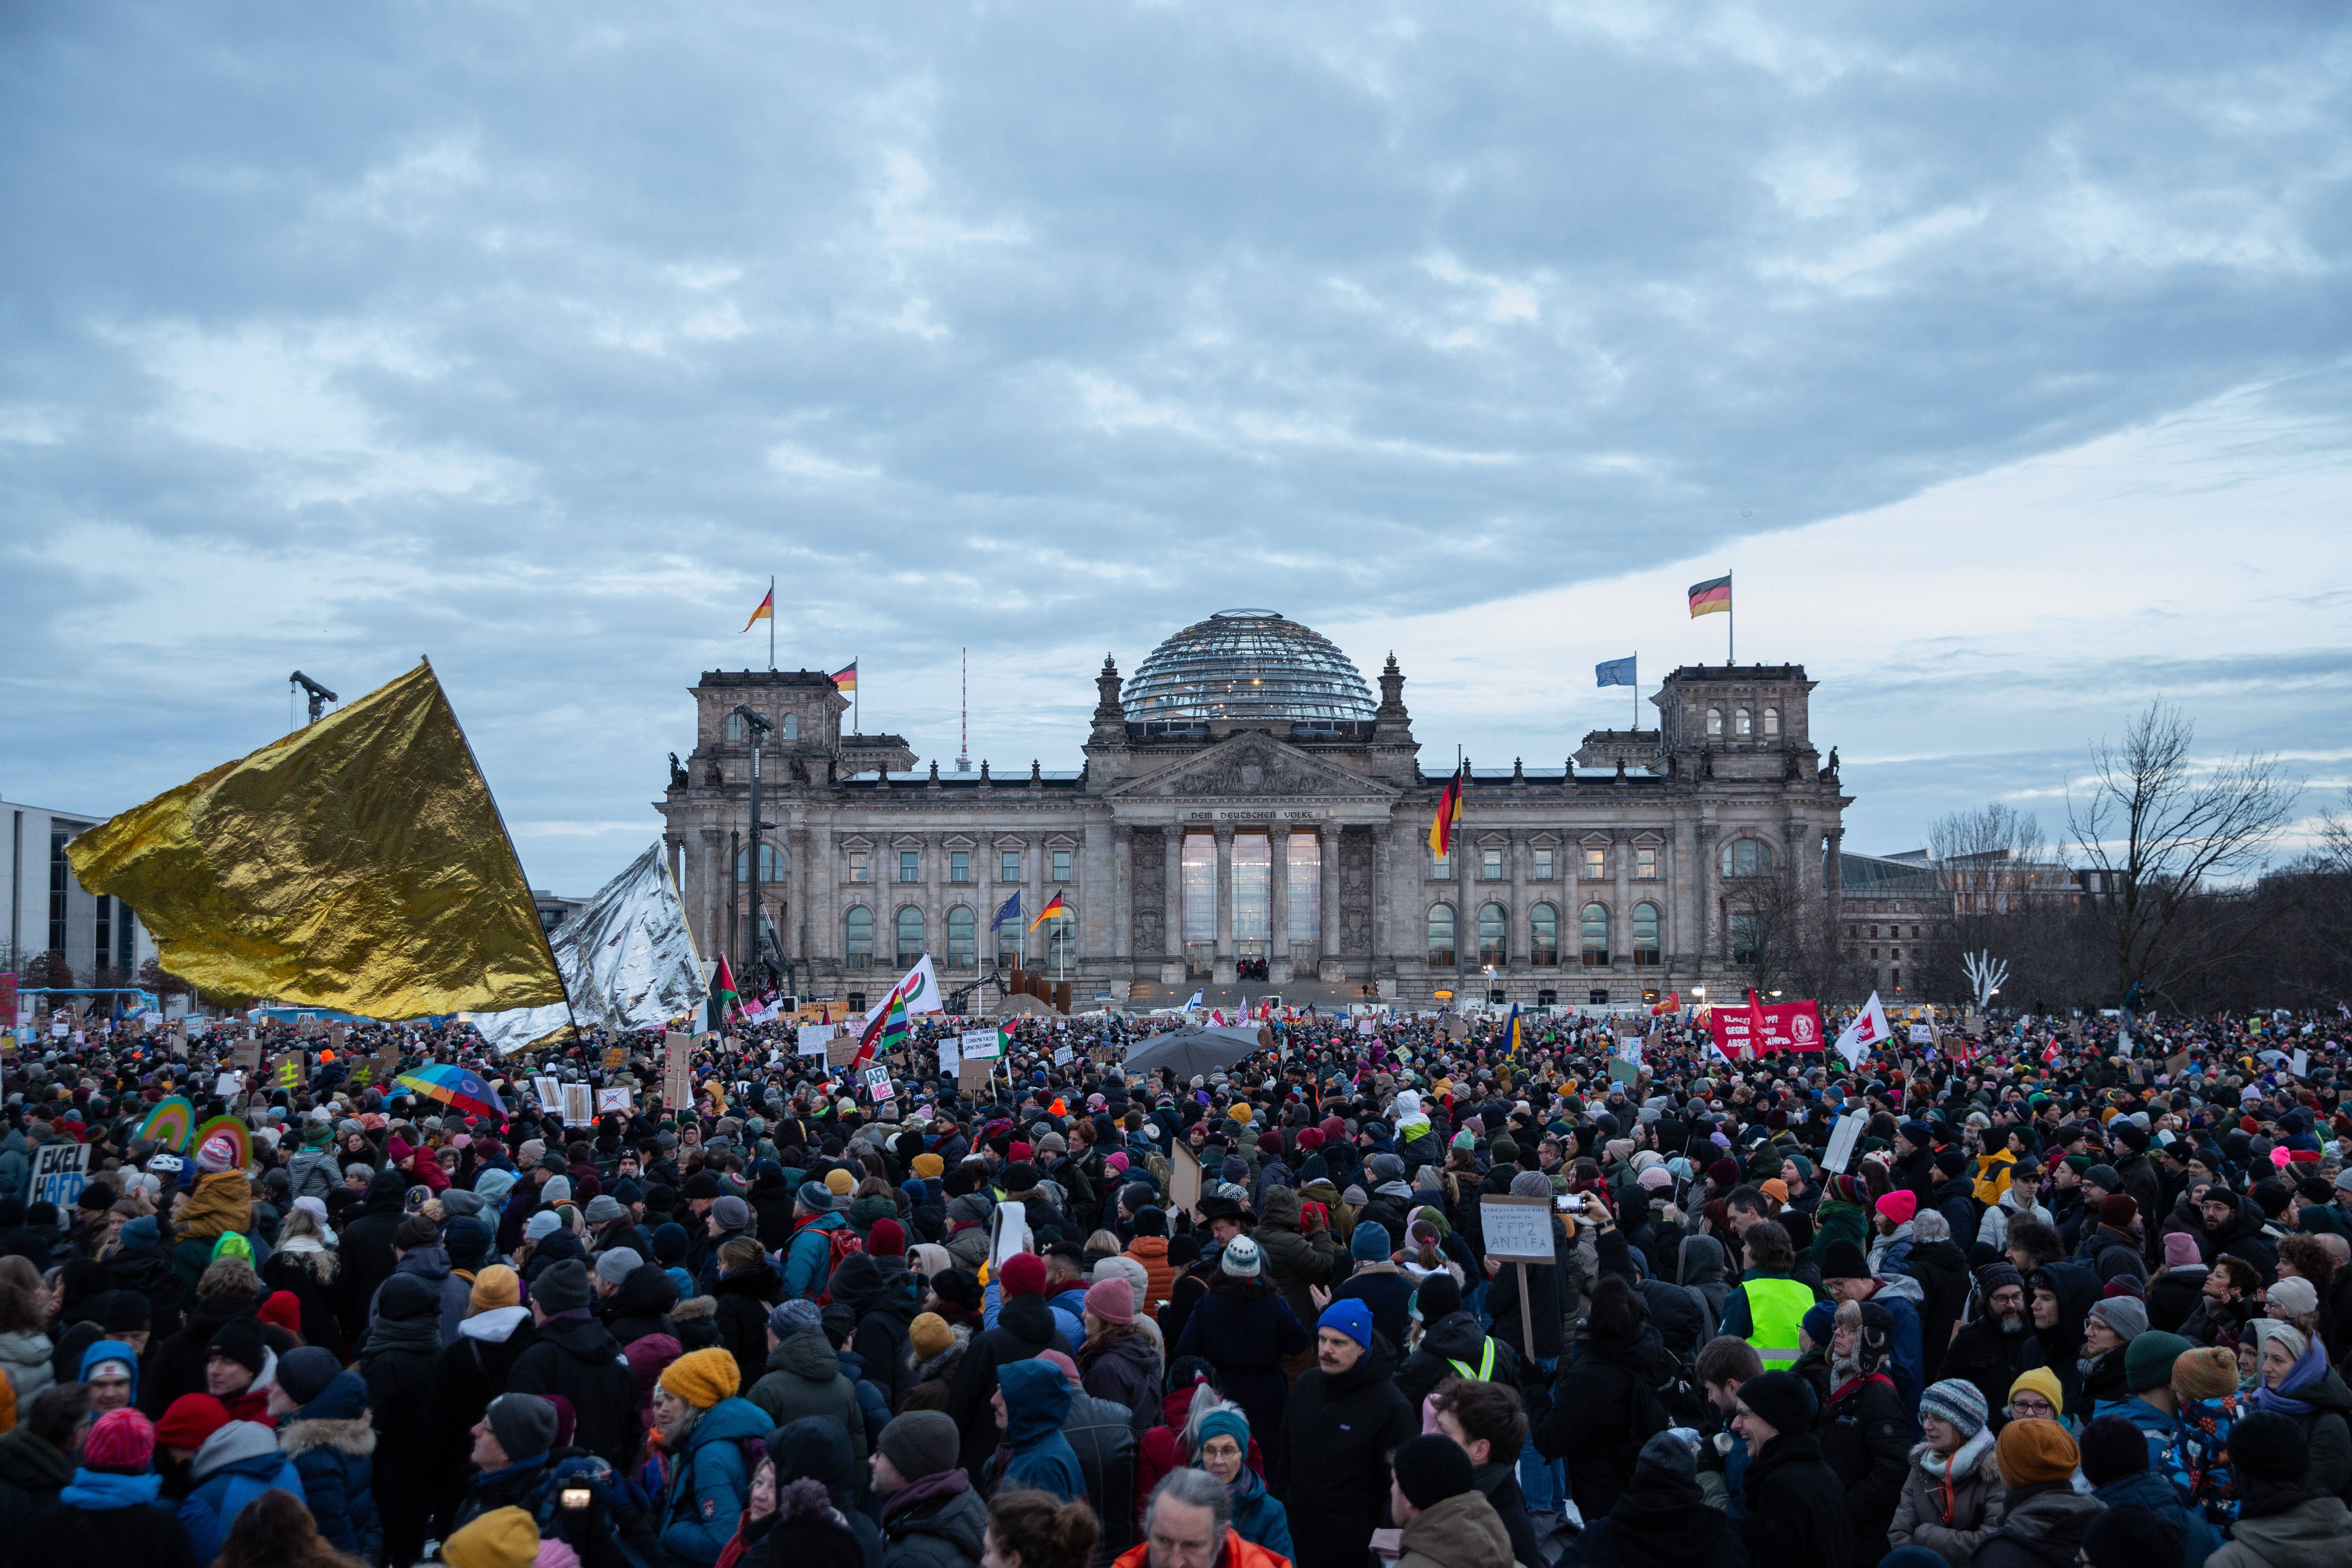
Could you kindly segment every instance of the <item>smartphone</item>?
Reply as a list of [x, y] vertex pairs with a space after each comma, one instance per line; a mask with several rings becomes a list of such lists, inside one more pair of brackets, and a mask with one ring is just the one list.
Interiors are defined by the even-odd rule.
[[561, 1505], [567, 1510], [581, 1510], [589, 1508], [593, 1500], [593, 1492], [590, 1488], [566, 1486], [561, 1491]]

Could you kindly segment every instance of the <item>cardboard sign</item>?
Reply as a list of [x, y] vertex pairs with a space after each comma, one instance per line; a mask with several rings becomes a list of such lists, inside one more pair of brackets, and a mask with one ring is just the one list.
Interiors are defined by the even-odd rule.
[[629, 1058], [629, 1054], [626, 1047], [615, 1045], [604, 1047], [601, 1059], [603, 1068], [608, 1072], [619, 1071], [626, 1068]]
[[595, 1109], [600, 1115], [610, 1112], [625, 1112], [632, 1110], [631, 1092], [625, 1088], [607, 1088], [597, 1090]]
[[1169, 1188], [1171, 1202], [1178, 1213], [1193, 1213], [1195, 1219], [1203, 1184], [1203, 1173], [1200, 1160], [1186, 1142], [1179, 1142], [1170, 1151], [1171, 1172]]
[[961, 1062], [957, 1069], [957, 1086], [959, 1092], [967, 1096], [975, 1094], [988, 1088], [992, 1081], [994, 1063], [989, 1061], [966, 1058]]
[[2292, 1054], [2290, 1060], [2290, 1073], [2296, 1078], [2305, 1078], [2308, 1076], [2309, 1061], [2306, 1048], [2297, 1047]]
[[271, 1082], [274, 1089], [293, 1089], [301, 1087], [308, 1078], [307, 1054], [299, 1050], [281, 1055], [273, 1065]]
[[215, 1096], [226, 1100], [232, 1099], [241, 1091], [242, 1082], [242, 1073], [232, 1071], [225, 1071], [216, 1075], [213, 1091]]
[[673, 1110], [690, 1108], [692, 1103], [691, 1068], [691, 1039], [688, 1035], [672, 1032], [665, 1036], [664, 1106]]
[[880, 1067], [869, 1067], [863, 1071], [863, 1082], [871, 1099], [878, 1102], [895, 1098], [896, 1090], [887, 1068]]
[[234, 1047], [231, 1059], [234, 1065], [241, 1070], [257, 1070], [261, 1065], [262, 1048], [258, 1044], [248, 1039]]
[[48, 1202], [63, 1209], [70, 1209], [79, 1197], [86, 1184], [90, 1150], [89, 1145], [60, 1141], [42, 1144], [35, 1152], [31, 1172], [30, 1190], [32, 1202]]
[[859, 1050], [860, 1039], [854, 1035], [843, 1035], [827, 1041], [825, 1052], [826, 1062], [829, 1068], [838, 1068], [849, 1066], [855, 1061]]
[[1057, 1067], [1066, 1067], [1074, 1060], [1075, 1055], [1073, 1047], [1066, 1044], [1055, 1048], [1052, 1057], [1053, 1064]]
[[800, 1057], [815, 1057], [826, 1055], [828, 1047], [837, 1032], [834, 1026], [821, 1024], [800, 1026], [796, 1036], [796, 1055]]
[[964, 1032], [956, 1038], [960, 1058], [994, 1061], [1001, 1054], [1003, 1037], [997, 1030], [990, 1028]]
[[564, 1124], [568, 1126], [584, 1126], [593, 1124], [594, 1118], [593, 1089], [583, 1081], [562, 1084], [562, 1109]]
[[1506, 1261], [1549, 1264], [1556, 1261], [1549, 1219], [1553, 1206], [1549, 1198], [1491, 1194], [1481, 1195], [1479, 1208], [1486, 1257]]

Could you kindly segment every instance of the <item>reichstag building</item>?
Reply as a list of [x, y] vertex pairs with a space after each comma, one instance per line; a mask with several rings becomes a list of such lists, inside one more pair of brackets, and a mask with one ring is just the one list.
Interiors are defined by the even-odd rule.
[[[1844, 797], [1808, 736], [1809, 682], [1801, 666], [1682, 667], [1662, 682], [1655, 729], [1591, 731], [1563, 767], [1474, 767], [1454, 858], [1433, 858], [1425, 838], [1452, 761], [1424, 768], [1393, 655], [1371, 689], [1344, 653], [1312, 629], [1268, 610], [1227, 610], [1173, 633], [1125, 679], [1107, 657], [1079, 770], [920, 771], [904, 736], [843, 732], [850, 702], [821, 671], [708, 671], [696, 688], [697, 739], [659, 804], [677, 879], [704, 950], [798, 993], [864, 1006], [926, 951], [949, 992], [998, 967], [1067, 976], [1076, 999], [1160, 1005], [1201, 984], [1235, 984], [1328, 1001], [1366, 994], [1424, 1003], [1465, 974], [1469, 995], [1537, 1003], [1634, 1003], [1673, 991], [1738, 994], [1739, 945], [1757, 941], [1760, 889], [1785, 920], [1792, 895], [1834, 920]], [[764, 716], [757, 921], [748, 850], [752, 735], [740, 710]], [[1058, 894], [1071, 914], [1029, 931], [1030, 919]], [[992, 917], [1017, 889], [1023, 915], [991, 931]]]

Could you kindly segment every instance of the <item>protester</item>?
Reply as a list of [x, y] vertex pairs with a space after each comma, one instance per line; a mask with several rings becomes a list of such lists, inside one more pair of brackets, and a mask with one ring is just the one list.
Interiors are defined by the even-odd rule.
[[960, 1464], [960, 1437], [953, 1422], [940, 1411], [908, 1411], [893, 1419], [877, 1436], [871, 1462], [872, 1489], [881, 1504], [880, 1514], [887, 1568], [974, 1568], [983, 1549], [989, 1514]]
[[2003, 1516], [2000, 1527], [1979, 1546], [1972, 1561], [1975, 1568], [2044, 1568], [2072, 1561], [2091, 1521], [2102, 1511], [2103, 1504], [2072, 1485], [2081, 1455], [2074, 1439], [2055, 1421], [2021, 1418], [2004, 1426], [1996, 1444], [1996, 1460], [2006, 1488]]

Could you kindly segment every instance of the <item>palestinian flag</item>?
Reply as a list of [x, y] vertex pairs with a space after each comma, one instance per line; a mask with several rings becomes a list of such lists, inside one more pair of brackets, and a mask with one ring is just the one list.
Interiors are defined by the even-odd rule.
[[727, 958], [722, 952], [719, 959], [709, 1000], [710, 1018], [709, 1026], [715, 1030], [722, 1027], [728, 1013], [739, 1007], [740, 1002]]
[[1729, 613], [1732, 607], [1732, 578], [1729, 574], [1722, 577], [1694, 584], [1688, 590], [1689, 612], [1692, 617], [1712, 613]]
[[1448, 783], [1441, 798], [1428, 837], [1429, 847], [1433, 856], [1443, 858], [1449, 854], [1452, 837], [1460, 821], [1463, 808], [1463, 772], [1457, 767], [1457, 773]]

